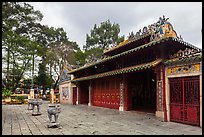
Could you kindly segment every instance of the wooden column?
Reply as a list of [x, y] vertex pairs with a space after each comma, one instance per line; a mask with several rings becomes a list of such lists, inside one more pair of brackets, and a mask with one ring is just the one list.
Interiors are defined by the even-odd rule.
[[90, 80], [89, 89], [89, 101], [88, 106], [92, 106], [91, 99], [91, 82]]
[[165, 66], [162, 66], [162, 74], [163, 88], [163, 105], [164, 117], [164, 121], [167, 122], [167, 113], [166, 100], [166, 93], [165, 82], [166, 84], [165, 77]]
[[76, 84], [77, 88], [77, 99], [76, 104], [79, 104], [80, 102], [80, 101], [79, 98], [80, 100], [79, 96], [79, 92], [80, 92], [79, 88], [79, 84]]
[[156, 81], [157, 81], [156, 88], [156, 116], [162, 119], [164, 119], [164, 112], [163, 105], [164, 107], [163, 102], [164, 104], [163, 100], [164, 102], [163, 97], [164, 97], [163, 88], [163, 81], [164, 83], [163, 78], [163, 71], [162, 66], [158, 66], [158, 68], [156, 70], [157, 74]]
[[200, 66], [201, 73], [199, 77], [200, 85], [200, 126], [202, 129], [202, 63], [201, 61]]

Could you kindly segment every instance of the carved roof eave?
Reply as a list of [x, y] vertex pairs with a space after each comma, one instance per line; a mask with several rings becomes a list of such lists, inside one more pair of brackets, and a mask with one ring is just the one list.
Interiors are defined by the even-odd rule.
[[176, 41], [190, 48], [195, 49], [199, 51], [203, 51], [201, 49], [189, 43], [184, 41], [177, 38], [173, 38], [172, 36], [172, 40], [175, 41]]
[[131, 49], [115, 55], [110, 57], [105, 58], [94, 63], [90, 64], [86, 66], [83, 66], [79, 68], [73, 70], [67, 73], [71, 74], [84, 69], [97, 65], [101, 63], [103, 63], [121, 56], [126, 55], [130, 53], [135, 52], [148, 47], [156, 45], [160, 43], [164, 43], [163, 42], [171, 40], [174, 41], [178, 42], [186, 46], [187, 47], [198, 50], [199, 51], [200, 51], [202, 50], [198, 48], [189, 43], [188, 43], [177, 38], [169, 37], [167, 38], [166, 37], [156, 40], [154, 40], [148, 43], [138, 47]]
[[80, 78], [73, 79], [71, 82], [77, 82], [81, 81], [94, 79], [98, 78], [102, 78], [103, 77], [115, 75], [128, 73], [142, 70], [147, 69], [154, 67], [163, 61], [161, 60], [163, 59], [158, 59], [156, 60], [151, 62], [138, 65], [133, 66], [120, 69], [107, 72], [93, 75]]
[[178, 65], [183, 65], [188, 64], [192, 63], [190, 64], [195, 63], [197, 63], [202, 61], [202, 55], [200, 52], [200, 54], [190, 57], [188, 57], [180, 59], [171, 59], [164, 62], [165, 65], [167, 66]]
[[134, 38], [130, 40], [126, 43], [120, 46], [118, 45], [113, 47], [109, 49], [105, 49], [103, 54], [106, 54], [120, 48], [125, 46], [131, 43], [139, 40], [142, 39], [151, 35], [151, 33], [148, 33], [144, 34], [138, 37]]

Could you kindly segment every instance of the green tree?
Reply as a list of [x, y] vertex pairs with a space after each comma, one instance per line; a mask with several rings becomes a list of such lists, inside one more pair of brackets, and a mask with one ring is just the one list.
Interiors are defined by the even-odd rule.
[[19, 86], [19, 82], [22, 78], [25, 71], [29, 69], [30, 69], [31, 65], [31, 61], [30, 61], [34, 53], [32, 49], [35, 49], [36, 45], [36, 43], [34, 39], [34, 35], [35, 31], [38, 27], [37, 28], [36, 22], [41, 20], [43, 16], [42, 15], [39, 11], [35, 11], [31, 5], [25, 3], [9, 2], [3, 2], [2, 5], [2, 46], [4, 54], [3, 53], [2, 61], [7, 65], [5, 73], [6, 75], [6, 87], [12, 90], [13, 91]]
[[[53, 77], [53, 73], [57, 73], [58, 76], [59, 74], [59, 69], [56, 67], [60, 65], [66, 60], [64, 56], [67, 58], [69, 52], [64, 53], [64, 51], [67, 51], [67, 49], [71, 49], [69, 45], [67, 45], [68, 41], [68, 39], [66, 35], [66, 32], [61, 28], [48, 27], [47, 25], [42, 25], [40, 29], [40, 33], [37, 36], [37, 42], [41, 44], [42, 49], [40, 52], [42, 59], [41, 66], [39, 70], [39, 75], [41, 83], [40, 83], [43, 87], [43, 92], [45, 92], [46, 84], [46, 75], [45, 75], [47, 72], [46, 66], [49, 66], [49, 77]], [[57, 82], [58, 82], [57, 78], [56, 81]], [[42, 68], [43, 65], [43, 70]]]
[[[77, 62], [76, 55], [77, 53], [81, 51], [79, 47], [76, 42], [71, 41], [67, 40], [68, 41], [65, 41], [59, 45], [51, 46], [53, 47], [49, 49], [47, 53], [47, 60], [50, 60], [50, 63], [52, 63], [52, 68], [50, 65], [50, 77], [51, 75], [54, 80], [55, 81], [54, 88], [55, 90], [56, 88], [59, 80], [60, 74], [61, 70], [62, 72], [62, 68], [61, 66], [65, 65], [69, 66], [74, 65], [76, 65], [76, 60]], [[55, 77], [54, 78], [52, 74], [55, 74], [55, 76], [57, 75], [57, 77]], [[52, 69], [52, 73], [51, 72]]]
[[32, 88], [30, 87], [32, 83], [32, 79], [30, 78], [26, 79], [25, 78], [22, 82], [21, 88], [23, 89], [25, 93], [28, 93], [28, 89]]
[[43, 95], [45, 93], [46, 87], [46, 67], [45, 63], [39, 63], [39, 64], [38, 79], [37, 77], [38, 81], [38, 85], [43, 87]]
[[93, 28], [92, 30], [91, 28], [91, 33], [86, 35], [86, 45], [83, 46], [83, 48], [86, 52], [89, 51], [87, 54], [87, 56], [91, 55], [92, 54], [98, 58], [99, 57], [102, 55], [104, 49], [109, 47], [112, 44], [117, 44], [123, 41], [124, 41], [124, 36], [119, 36], [120, 28], [119, 24], [113, 23], [113, 24], [109, 21], [111, 20], [106, 20], [108, 21], [103, 22], [98, 26], [95, 24]]
[[[77, 53], [81, 51], [76, 42], [69, 41], [63, 28], [59, 28], [49, 27], [45, 25], [42, 25], [38, 22], [42, 20], [43, 16], [39, 11], [35, 11], [32, 6], [26, 3], [12, 2], [2, 2], [2, 45], [4, 53], [2, 57], [3, 63], [7, 65], [6, 70], [2, 70], [6, 75], [6, 87], [14, 91], [19, 85], [20, 80], [22, 79], [25, 72], [32, 70], [32, 78], [34, 75], [34, 66], [36, 57], [41, 57], [41, 66], [39, 66], [39, 74], [41, 78], [40, 80], [44, 90], [45, 90], [47, 76], [46, 75], [47, 71], [46, 67], [49, 66], [49, 76], [53, 77], [52, 76], [53, 71], [59, 74], [59, 69], [56, 67], [65, 64], [69, 64], [76, 65], [76, 57], [78, 57]], [[31, 84], [36, 82], [31, 81]]]
[[87, 55], [86, 54], [86, 53], [80, 50], [81, 51], [77, 51], [74, 55], [74, 59], [75, 63], [74, 65], [77, 65], [82, 66], [86, 63], [85, 60]]

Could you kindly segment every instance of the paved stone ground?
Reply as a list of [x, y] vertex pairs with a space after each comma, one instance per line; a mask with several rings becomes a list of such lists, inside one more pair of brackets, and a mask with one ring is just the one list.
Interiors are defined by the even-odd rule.
[[121, 112], [115, 109], [111, 109], [99, 107], [83, 105], [65, 105], [61, 104], [62, 111], [59, 116], [60, 128], [47, 128], [48, 118], [47, 114], [47, 110], [49, 102], [43, 100], [43, 105], [41, 105], [41, 109], [42, 115], [38, 116], [32, 116], [32, 110], [27, 110], [27, 104], [19, 105], [2, 105], [2, 134], [5, 135], [125, 135], [123, 134], [130, 135], [202, 135], [202, 128], [194, 126], [188, 125], [172, 122], [163, 122], [151, 114], [140, 113], [136, 112], [130, 111]]

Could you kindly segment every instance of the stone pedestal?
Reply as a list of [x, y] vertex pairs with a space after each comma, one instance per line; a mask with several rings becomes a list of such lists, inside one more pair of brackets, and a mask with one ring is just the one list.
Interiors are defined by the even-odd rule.
[[54, 103], [54, 90], [52, 88], [50, 92], [51, 100], [50, 98], [50, 103]]
[[34, 99], [34, 89], [30, 89], [30, 99]]

